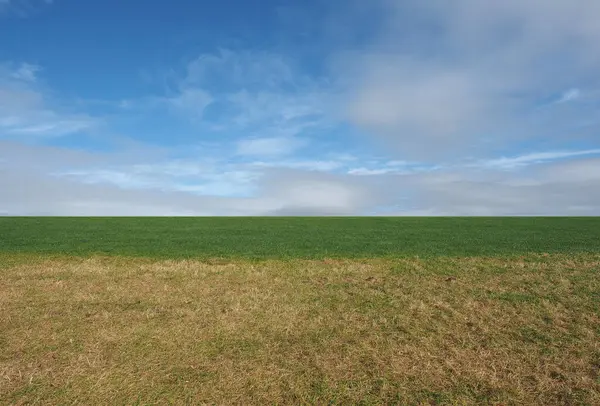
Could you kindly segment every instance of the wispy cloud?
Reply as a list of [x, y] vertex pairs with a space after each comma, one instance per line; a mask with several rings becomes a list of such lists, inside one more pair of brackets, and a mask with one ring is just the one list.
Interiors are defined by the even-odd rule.
[[581, 94], [581, 92], [578, 88], [573, 88], [565, 92], [557, 102], [558, 103], [564, 103], [576, 100], [576, 99], [580, 98]]
[[374, 169], [370, 169], [363, 167], [359, 167], [361, 168], [356, 168], [348, 170], [348, 174], [352, 175], [365, 176], [381, 175], [385, 174], [394, 173], [398, 173], [398, 171], [393, 169], [387, 168]]
[[78, 133], [93, 128], [97, 121], [88, 115], [61, 111], [57, 108], [53, 108], [52, 103], [36, 85], [37, 78], [36, 73], [41, 69], [34, 65], [24, 63], [15, 68], [12, 64], [0, 64], [0, 137], [53, 137]]
[[22, 63], [11, 75], [14, 79], [23, 81], [28, 82], [35, 82], [37, 79], [37, 72], [41, 70], [40, 66], [27, 63]]
[[[432, 215], [599, 215], [600, 208], [600, 159], [595, 159], [569, 161], [548, 162], [526, 171], [500, 171], [488, 170], [475, 172], [458, 169], [448, 172], [433, 172], [403, 176], [397, 182], [409, 190], [412, 197], [408, 203], [419, 210], [423, 210]], [[395, 212], [395, 214], [412, 214], [410, 209]]]
[[[433, 1], [405, 0], [375, 0], [324, 7], [333, 15], [311, 18], [306, 30], [327, 21], [305, 38], [320, 38], [318, 46], [307, 44], [311, 50], [290, 47], [284, 37], [276, 48], [266, 50], [263, 43], [246, 48], [218, 49], [162, 69], [161, 84], [146, 82], [141, 86], [115, 86], [104, 100], [102, 89], [85, 88], [79, 104], [63, 98], [67, 89], [55, 88], [68, 74], [54, 76], [58, 65], [42, 67], [32, 63], [6, 62], [0, 66], [0, 212], [15, 214], [150, 214], [223, 215], [320, 214], [470, 214], [509, 215], [532, 214], [600, 214], [600, 171], [598, 141], [599, 78], [600, 2], [589, 0], [544, 0], [485, 2], [478, 0]], [[0, 8], [16, 13], [43, 6], [43, 0], [0, 0]], [[105, 148], [112, 136], [134, 138], [136, 145], [120, 144]], [[360, 26], [346, 22], [365, 20], [367, 9], [370, 22]]]
[[291, 159], [286, 160], [271, 160], [266, 162], [264, 161], [254, 161], [248, 164], [252, 167], [263, 168], [283, 168], [322, 172], [333, 172], [344, 167], [345, 163], [339, 160], [313, 160]]
[[[600, 215], [600, 160], [596, 158], [551, 161], [513, 171], [484, 168], [474, 171], [459, 167], [442, 170], [372, 173], [369, 177], [319, 172], [308, 169], [291, 169], [227, 162], [217, 163], [201, 160], [168, 160], [151, 161], [142, 154], [128, 158], [71, 151], [67, 149], [26, 146], [0, 142], [0, 187], [4, 192], [0, 201], [0, 211], [15, 214], [124, 215], [225, 215], [322, 214], [377, 214], [380, 207], [384, 214], [473, 215], [570, 215]], [[28, 157], [32, 163], [26, 165], [19, 155]]]
[[0, 0], [0, 17], [4, 13], [11, 13], [16, 15], [20, 17], [26, 17], [35, 12], [39, 10], [41, 7], [48, 6], [53, 4], [53, 0]]
[[302, 76], [298, 74], [291, 65], [289, 60], [280, 54], [263, 51], [221, 49], [217, 52], [212, 54], [204, 54], [200, 55], [188, 63], [184, 77], [183, 84], [189, 86], [200, 86], [215, 90], [230, 92], [240, 88], [246, 88], [252, 90], [278, 89], [283, 85], [289, 85], [300, 86], [304, 85]]
[[[128, 164], [120, 158], [110, 155], [98, 156], [83, 152], [75, 153], [67, 149], [26, 146], [0, 142], [0, 187], [5, 192], [0, 202], [0, 211], [17, 214], [124, 215], [247, 215], [300, 214], [349, 214], [362, 212], [376, 196], [369, 186], [340, 175], [279, 168], [249, 168], [244, 164], [183, 161], [140, 162], [144, 156], [131, 157]], [[34, 165], [25, 165], [15, 170], [20, 160], [14, 157], [19, 154], [37, 158]]]
[[164, 99], [168, 106], [177, 111], [184, 114], [193, 121], [201, 121], [203, 117], [204, 111], [214, 100], [212, 96], [207, 91], [197, 88], [185, 88], [175, 96]]
[[390, 161], [386, 162], [370, 161], [371, 167], [364, 167], [352, 168], [347, 171], [348, 175], [363, 176], [374, 176], [392, 174], [400, 175], [401, 174], [410, 174], [427, 172], [438, 171], [445, 168], [439, 165], [426, 165], [415, 162], [414, 163], [401, 161]]
[[184, 72], [176, 82], [174, 93], [166, 99], [180, 114], [184, 114], [207, 132], [216, 130], [229, 136], [250, 137], [250, 140], [240, 142], [239, 149], [241, 154], [254, 154], [257, 149], [285, 151], [298, 147], [305, 142], [299, 140], [331, 124], [331, 116], [326, 110], [331, 95], [326, 81], [306, 75], [294, 66], [292, 60], [281, 55], [262, 51], [237, 51], [221, 49], [218, 53], [201, 55], [188, 63]]
[[[36, 117], [30, 116], [22, 121], [19, 119], [12, 120], [11, 118], [5, 120], [11, 124], [4, 126], [5, 133], [9, 135], [42, 137], [49, 136], [58, 136], [76, 133], [89, 129], [93, 126], [93, 122], [89, 119], [81, 118], [63, 119], [50, 112], [45, 112]], [[37, 122], [33, 124], [26, 124], [33, 121]]]
[[266, 157], [278, 157], [292, 154], [306, 145], [306, 141], [296, 138], [283, 136], [285, 137], [254, 138], [242, 139], [237, 142], [237, 154], [243, 156]]
[[397, 155], [434, 159], [456, 157], [493, 150], [499, 146], [524, 140], [537, 141], [543, 136], [565, 145], [577, 136], [583, 137], [600, 128], [587, 129], [585, 134], [577, 124], [595, 114], [591, 109], [576, 111], [564, 109], [551, 112], [534, 110], [537, 101], [571, 89], [562, 95], [562, 102], [575, 101], [581, 94], [580, 87], [598, 84], [600, 30], [596, 22], [600, 12], [600, 2], [587, 0], [531, 1], [510, 0], [492, 3], [475, 0], [460, 0], [447, 4], [441, 1], [425, 2], [414, 0], [377, 1], [386, 17], [372, 45], [337, 54], [336, 72], [350, 85], [347, 113], [349, 119], [395, 150]]
[[513, 157], [505, 157], [487, 160], [482, 160], [470, 166], [503, 169], [511, 169], [534, 164], [539, 164], [544, 162], [568, 158], [590, 155], [600, 155], [600, 149], [588, 149], [590, 150], [572, 151], [565, 151], [543, 152], [532, 153]]

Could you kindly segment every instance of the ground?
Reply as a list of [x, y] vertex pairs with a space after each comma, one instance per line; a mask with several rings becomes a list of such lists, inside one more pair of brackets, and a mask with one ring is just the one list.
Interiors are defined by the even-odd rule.
[[600, 253], [532, 253], [524, 255], [400, 257], [395, 258], [179, 259], [149, 258], [118, 255], [75, 255], [17, 252], [0, 252], [0, 404], [397, 404], [600, 405]]

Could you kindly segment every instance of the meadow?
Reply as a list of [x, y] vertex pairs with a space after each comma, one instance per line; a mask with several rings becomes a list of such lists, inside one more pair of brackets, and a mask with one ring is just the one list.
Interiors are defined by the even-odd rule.
[[293, 258], [305, 259], [332, 258], [370, 258], [377, 257], [513, 255], [531, 253], [559, 253], [600, 252], [600, 218], [456, 218], [391, 218], [381, 217], [359, 218], [286, 217], [194, 218], [112, 218], [0, 217], [0, 252], [84, 255], [94, 254], [136, 256], [168, 259], [173, 258], [216, 258], [272, 259]]
[[256, 404], [552, 405], [600, 405], [600, 218], [79, 218], [0, 218], [0, 404], [111, 404], [115, 405]]

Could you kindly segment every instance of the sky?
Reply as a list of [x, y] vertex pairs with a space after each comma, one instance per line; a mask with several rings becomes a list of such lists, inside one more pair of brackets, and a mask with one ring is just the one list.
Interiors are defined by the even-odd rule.
[[228, 0], [212, 1], [190, 0], [0, 0], [0, 215], [140, 216], [381, 215], [526, 215], [600, 215], [600, 23], [600, 0], [453, 0]]

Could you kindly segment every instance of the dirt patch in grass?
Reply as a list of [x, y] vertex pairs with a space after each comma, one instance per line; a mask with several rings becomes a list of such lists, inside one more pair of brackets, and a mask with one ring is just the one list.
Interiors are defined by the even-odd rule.
[[310, 261], [306, 260], [249, 262], [235, 261], [161, 261], [121, 258], [29, 258], [0, 267], [0, 404], [424, 404], [537, 404], [541, 405], [600, 404], [600, 255], [532, 255], [515, 258], [448, 258], [357, 261], [347, 260]]

